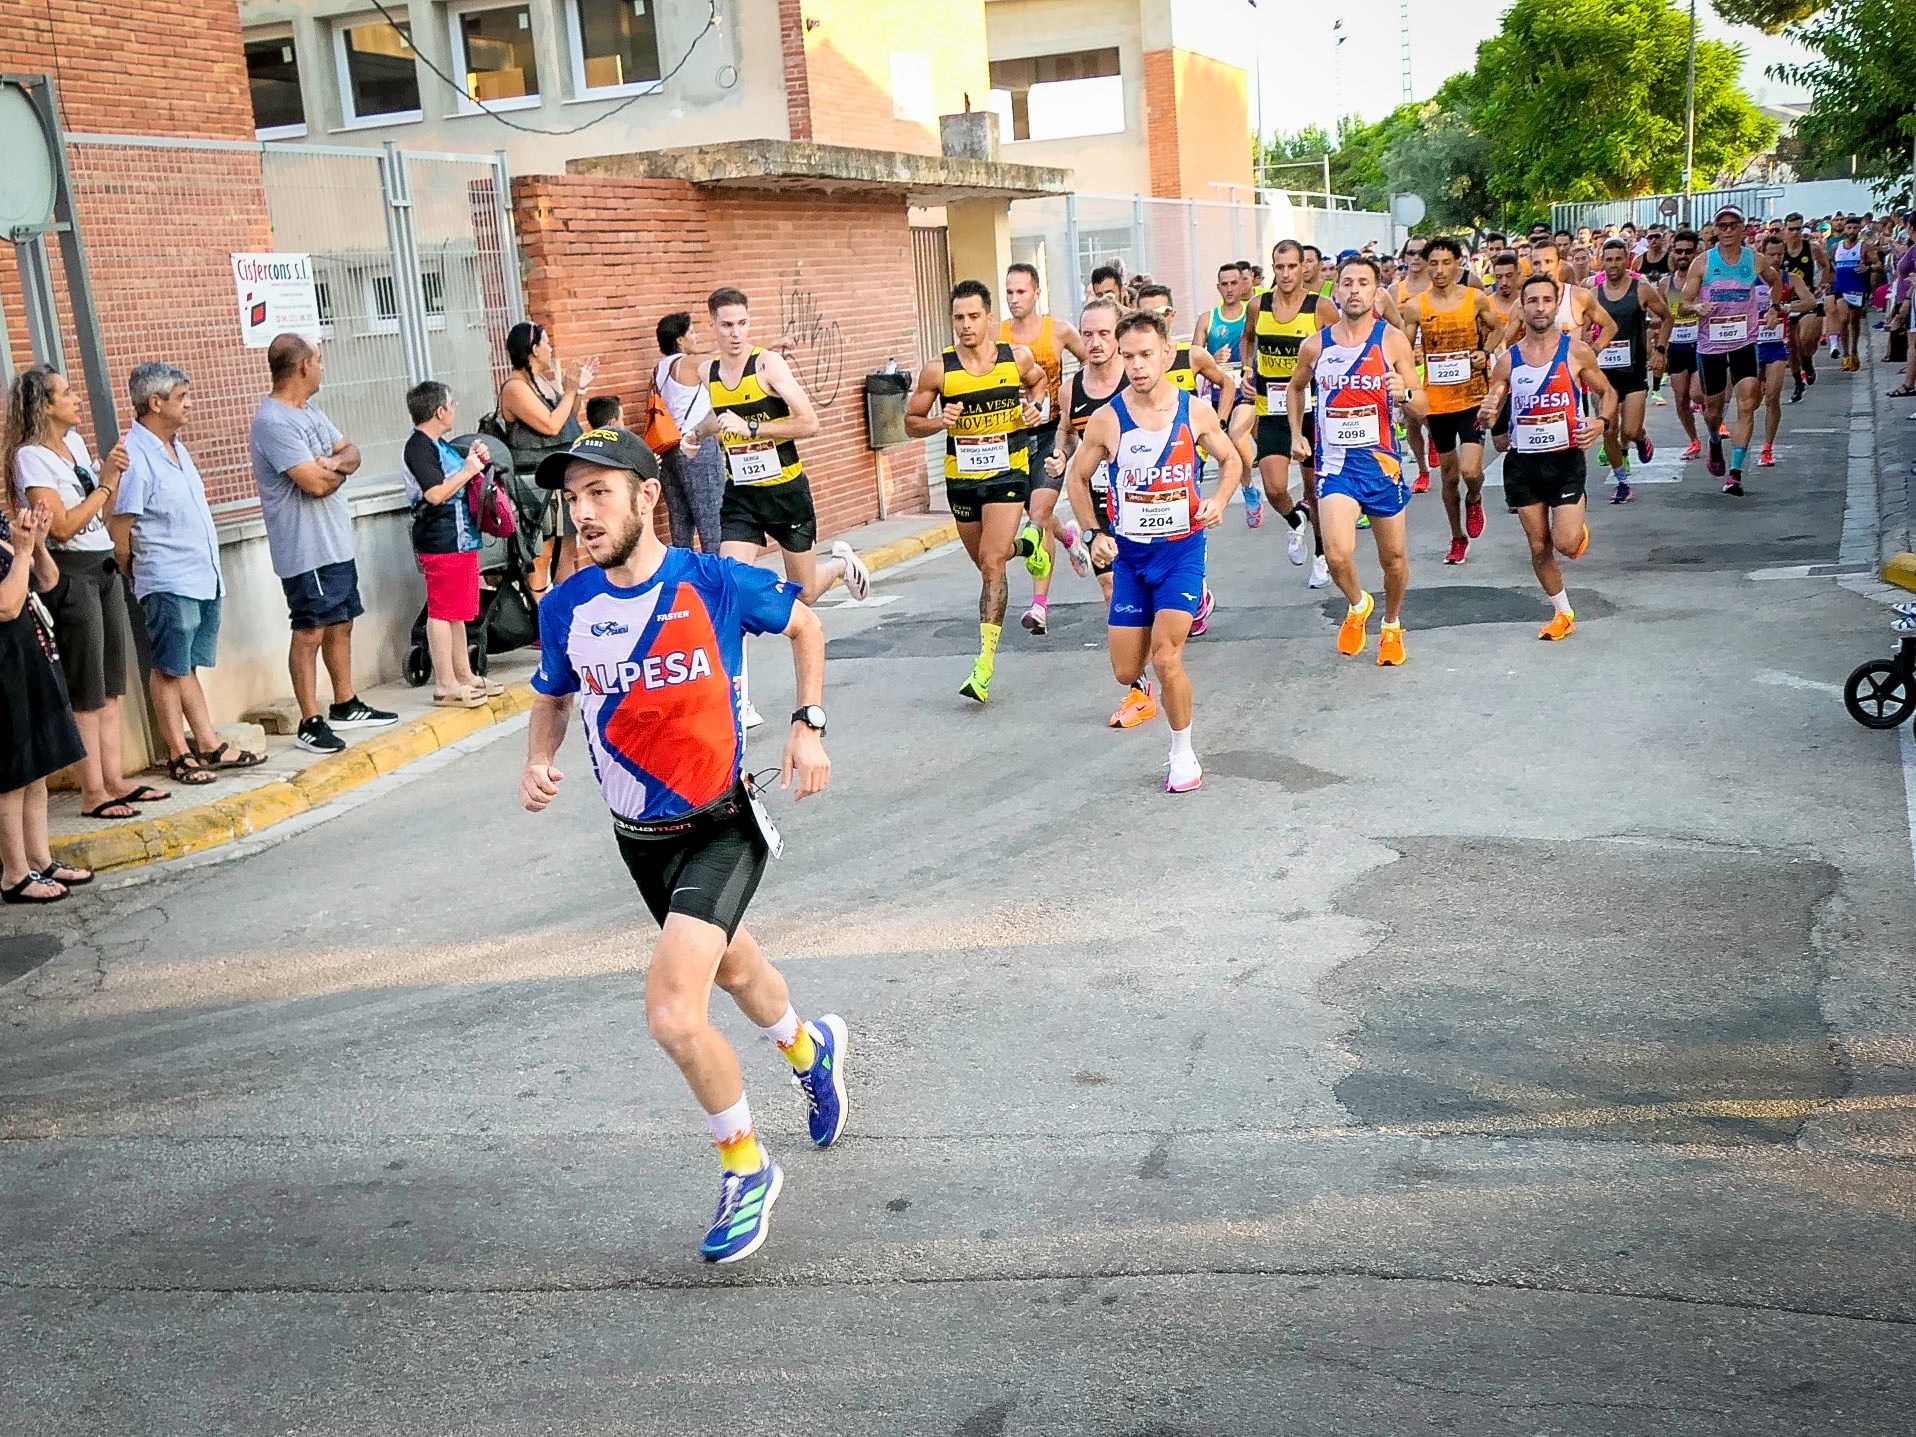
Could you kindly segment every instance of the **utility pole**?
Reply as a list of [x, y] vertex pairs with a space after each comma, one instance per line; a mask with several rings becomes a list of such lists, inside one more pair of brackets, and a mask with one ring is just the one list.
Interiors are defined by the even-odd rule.
[[1399, 0], [1400, 17], [1401, 101], [1408, 103], [1412, 98], [1412, 75], [1409, 0]]
[[1342, 52], [1347, 37], [1344, 27], [1344, 21], [1340, 18], [1333, 22], [1332, 30], [1333, 40], [1333, 113], [1330, 129], [1330, 139], [1333, 146], [1338, 143], [1343, 115], [1342, 92]]
[[1685, 148], [1683, 174], [1683, 224], [1689, 228], [1694, 228], [1694, 216], [1692, 211], [1695, 115], [1696, 41], [1696, 0], [1691, 0], [1690, 6], [1685, 110]]

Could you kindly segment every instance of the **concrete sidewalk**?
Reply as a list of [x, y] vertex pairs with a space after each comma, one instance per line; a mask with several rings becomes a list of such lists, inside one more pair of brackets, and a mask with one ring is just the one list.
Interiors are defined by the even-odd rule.
[[[49, 814], [55, 858], [103, 873], [185, 856], [225, 845], [312, 810], [379, 777], [524, 711], [531, 704], [530, 676], [536, 662], [535, 648], [492, 656], [490, 676], [506, 685], [506, 693], [475, 709], [434, 707], [430, 687], [413, 688], [400, 680], [364, 690], [368, 703], [401, 715], [398, 724], [357, 737], [347, 730], [348, 749], [328, 757], [298, 750], [291, 735], [248, 738], [245, 746], [266, 752], [267, 762], [252, 769], [221, 772], [215, 783], [194, 788], [170, 780], [160, 768], [128, 782], [147, 782], [172, 794], [166, 801], [141, 805], [138, 819], [99, 822], [82, 817], [77, 791], [53, 793]], [[837, 536], [851, 542], [874, 573], [888, 569], [956, 539], [956, 530], [947, 512], [886, 519]], [[771, 567], [779, 562], [774, 554], [761, 561]]]

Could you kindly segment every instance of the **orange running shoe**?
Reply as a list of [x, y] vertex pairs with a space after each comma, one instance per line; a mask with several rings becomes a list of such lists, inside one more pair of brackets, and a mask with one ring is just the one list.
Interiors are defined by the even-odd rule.
[[1421, 471], [1412, 483], [1412, 493], [1419, 494], [1428, 492], [1430, 488], [1430, 477], [1428, 471]]
[[1539, 631], [1538, 638], [1545, 641], [1560, 641], [1575, 631], [1575, 622], [1574, 613], [1569, 610], [1556, 613]]
[[1133, 728], [1154, 719], [1159, 711], [1153, 695], [1150, 684], [1147, 680], [1129, 687], [1123, 701], [1108, 721], [1108, 727], [1124, 729]]
[[1590, 534], [1587, 524], [1584, 524], [1581, 529], [1580, 539], [1574, 551], [1566, 553], [1564, 557], [1573, 560], [1580, 559], [1588, 549], [1590, 541]]
[[1406, 657], [1402, 625], [1385, 622], [1380, 627], [1378, 656], [1376, 661], [1379, 666], [1398, 666], [1404, 664]]
[[1340, 628], [1337, 638], [1337, 647], [1340, 653], [1350, 656], [1359, 655], [1367, 643], [1367, 622], [1375, 608], [1374, 597], [1367, 591], [1361, 591], [1362, 595], [1359, 607], [1347, 614]]

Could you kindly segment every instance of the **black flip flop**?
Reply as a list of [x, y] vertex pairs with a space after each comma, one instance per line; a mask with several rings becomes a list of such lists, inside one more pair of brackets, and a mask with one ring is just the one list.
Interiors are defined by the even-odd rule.
[[[20, 883], [0, 891], [0, 902], [10, 905], [23, 904], [29, 905], [53, 903], [66, 900], [71, 894], [65, 885], [56, 880], [47, 879], [37, 872], [31, 872]], [[60, 892], [52, 896], [26, 896], [26, 889], [39, 882], [48, 882], [59, 888]]]
[[[118, 821], [140, 817], [139, 811], [123, 799], [110, 799], [90, 810], [83, 810], [81, 816], [91, 819]], [[122, 814], [111, 814], [105, 811], [113, 808], [128, 808], [129, 812]]]
[[[95, 876], [92, 872], [56, 860], [49, 869], [42, 871], [40, 875], [44, 880], [60, 884], [70, 889], [91, 883]], [[84, 876], [68, 877], [56, 871], [62, 869], [76, 875], [84, 874]]]
[[172, 795], [145, 784], [140, 784], [133, 790], [120, 796], [117, 801], [126, 804], [148, 804], [168, 800]]

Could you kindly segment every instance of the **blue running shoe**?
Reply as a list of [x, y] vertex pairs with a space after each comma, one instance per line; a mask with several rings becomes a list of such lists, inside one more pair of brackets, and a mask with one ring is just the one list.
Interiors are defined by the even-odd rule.
[[1260, 526], [1263, 521], [1263, 498], [1259, 487], [1254, 483], [1243, 487], [1246, 526], [1253, 529]]
[[782, 1189], [783, 1175], [777, 1163], [768, 1158], [766, 1167], [749, 1175], [726, 1171], [722, 1174], [721, 1191], [714, 1221], [700, 1247], [701, 1256], [710, 1263], [731, 1263], [749, 1256], [763, 1244], [769, 1232], [769, 1214]]
[[842, 1133], [849, 1112], [845, 1088], [845, 1062], [848, 1039], [847, 1025], [840, 1015], [827, 1014], [807, 1025], [817, 1049], [816, 1061], [806, 1073], [794, 1073], [793, 1082], [804, 1095], [809, 1111], [808, 1118], [810, 1139], [821, 1149], [832, 1145]]

